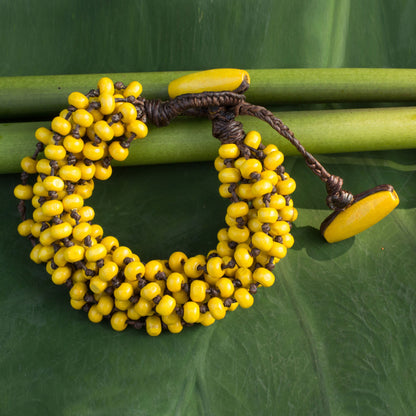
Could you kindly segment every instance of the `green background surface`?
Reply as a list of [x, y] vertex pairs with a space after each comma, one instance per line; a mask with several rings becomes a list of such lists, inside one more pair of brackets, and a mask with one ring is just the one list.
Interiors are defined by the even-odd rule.
[[[0, 299], [0, 415], [15, 415], [412, 415], [416, 414], [416, 289], [415, 274], [416, 152], [412, 150], [322, 156], [321, 160], [331, 172], [344, 177], [346, 188], [356, 193], [384, 182], [394, 185], [401, 199], [400, 208], [372, 229], [340, 244], [327, 245], [316, 230], [327, 214], [324, 188], [299, 158], [286, 158], [285, 166], [299, 184], [293, 198], [300, 214], [294, 230], [295, 246], [276, 269], [277, 283], [271, 289], [261, 289], [251, 310], [239, 309], [209, 328], [187, 328], [179, 335], [164, 334], [156, 339], [130, 329], [118, 334], [105, 324], [93, 325], [83, 313], [71, 309], [66, 291], [52, 284], [43, 267], [29, 261], [29, 243], [15, 233], [18, 220], [12, 190], [19, 180], [17, 175], [0, 175], [0, 216], [3, 228], [0, 243], [1, 284]], [[313, 67], [416, 67], [416, 3], [409, 1], [308, 0], [280, 1], [149, 1], [57, 2], [1, 1], [0, 26], [1, 76], [185, 70], [232, 66], [246, 68]], [[110, 182], [97, 184], [91, 203], [106, 234], [113, 234], [145, 259], [167, 257], [172, 251], [181, 250], [190, 255], [208, 252], [216, 243], [216, 231], [224, 225], [225, 202], [217, 195], [217, 175], [210, 162], [116, 168]]]

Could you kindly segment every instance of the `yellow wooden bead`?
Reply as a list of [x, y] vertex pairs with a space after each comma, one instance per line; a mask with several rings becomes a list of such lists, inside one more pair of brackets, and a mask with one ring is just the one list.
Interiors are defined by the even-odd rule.
[[168, 328], [169, 332], [176, 334], [181, 332], [183, 330], [183, 326], [180, 320], [172, 324], [168, 325]]
[[110, 125], [104, 120], [99, 120], [101, 121], [97, 121], [94, 125], [94, 131], [95, 133], [101, 140], [108, 141], [112, 140], [114, 136], [114, 132]]
[[73, 230], [73, 238], [79, 241], [83, 241], [88, 235], [89, 237], [91, 225], [90, 224], [86, 222], [82, 222], [74, 227]]
[[36, 165], [36, 169], [38, 173], [43, 173], [47, 175], [50, 175], [51, 171], [50, 161], [47, 159], [39, 159]]
[[86, 109], [89, 105], [89, 101], [87, 97], [83, 94], [79, 92], [72, 92], [68, 97], [68, 104], [77, 108], [78, 109]]
[[59, 267], [55, 269], [51, 277], [53, 283], [57, 285], [61, 285], [65, 283], [71, 276], [72, 272], [72, 268], [64, 266], [66, 267]]
[[239, 89], [243, 84], [245, 85], [250, 83], [250, 79], [249, 75], [246, 71], [232, 68], [222, 68], [203, 71], [186, 75], [171, 82], [168, 87], [168, 92], [170, 97], [173, 98], [179, 95], [193, 93], [200, 93], [206, 91], [234, 91]]
[[116, 311], [112, 316], [110, 321], [111, 323], [112, 328], [117, 331], [124, 331], [127, 326], [127, 317], [126, 313], [121, 311]]
[[84, 109], [77, 109], [72, 115], [72, 119], [74, 123], [78, 125], [86, 128], [92, 125], [94, 120], [93, 116], [86, 110]]
[[127, 98], [127, 97], [132, 96], [136, 98], [141, 95], [142, 89], [142, 85], [137, 81], [133, 81], [128, 84], [128, 86], [124, 89], [123, 94], [123, 96]]
[[117, 299], [124, 301], [129, 299], [134, 293], [133, 288], [131, 284], [126, 282], [123, 282], [119, 287], [114, 290], [114, 297]]
[[96, 244], [91, 247], [87, 248], [85, 253], [85, 257], [88, 261], [95, 262], [105, 257], [107, 253], [107, 251], [104, 245], [99, 243], [97, 244]]
[[51, 160], [58, 160], [56, 161], [63, 160], [66, 156], [66, 152], [65, 147], [61, 145], [50, 144], [45, 147], [44, 151], [45, 157]]
[[96, 179], [101, 180], [106, 180], [110, 178], [112, 174], [112, 167], [110, 164], [108, 167], [104, 167], [101, 162], [96, 162], [95, 165], [95, 173], [94, 175]]
[[107, 295], [102, 295], [98, 301], [97, 306], [97, 310], [104, 316], [108, 315], [111, 313], [114, 306], [114, 303], [113, 298]]
[[89, 287], [92, 292], [96, 294], [100, 294], [103, 293], [108, 286], [108, 283], [100, 279], [99, 276], [95, 276], [91, 278], [89, 282]]
[[241, 178], [240, 172], [238, 169], [234, 168], [228, 168], [226, 167], [220, 171], [218, 175], [218, 178], [221, 183], [238, 183]]
[[32, 199], [33, 195], [33, 189], [31, 185], [27, 185], [19, 184], [14, 189], [14, 194], [17, 199], [26, 200]]
[[93, 164], [86, 165], [84, 162], [80, 161], [78, 162], [77, 162], [75, 166], [79, 168], [81, 171], [81, 179], [84, 180], [90, 180], [94, 177], [95, 171], [95, 165]]
[[124, 134], [125, 130], [123, 123], [119, 122], [118, 122], [111, 124], [111, 127], [114, 133], [114, 137], [120, 137]]
[[69, 212], [73, 209], [77, 209], [81, 208], [84, 204], [84, 199], [79, 195], [75, 193], [65, 196], [62, 201], [63, 205], [65, 211]]
[[126, 124], [128, 124], [134, 121], [137, 117], [137, 111], [133, 104], [129, 103], [124, 103], [118, 108], [118, 112], [121, 113], [122, 117], [122, 121]]
[[66, 181], [70, 181], [75, 183], [79, 181], [81, 178], [81, 171], [78, 167], [70, 165], [65, 165], [60, 168], [58, 173], [62, 180]]
[[254, 198], [255, 197], [252, 191], [252, 184], [248, 184], [243, 183], [239, 184], [236, 190], [236, 192], [239, 198], [246, 200], [250, 200]]
[[156, 307], [156, 311], [159, 315], [164, 316], [170, 315], [174, 310], [176, 306], [176, 301], [172, 296], [168, 295], [164, 295], [161, 299]]
[[253, 305], [254, 301], [253, 297], [246, 288], [239, 288], [234, 292], [234, 297], [242, 308], [249, 308]]
[[234, 252], [235, 251], [231, 248], [229, 246], [227, 241], [221, 241], [217, 244], [216, 249], [217, 251], [219, 256], [223, 257], [226, 256], [232, 256]]
[[181, 252], [178, 251], [171, 254], [168, 261], [170, 269], [175, 272], [181, 272], [183, 271], [183, 267], [185, 263], [188, 258], [185, 253]]
[[279, 210], [286, 206], [286, 202], [285, 198], [281, 195], [277, 194], [273, 194], [270, 199], [270, 201], [269, 206], [278, 210]]
[[63, 145], [65, 149], [69, 152], [73, 153], [77, 153], [81, 152], [84, 146], [84, 143], [82, 139], [78, 139], [71, 135], [67, 135], [64, 139], [63, 141]]
[[142, 296], [137, 303], [134, 306], [135, 311], [141, 316], [148, 316], [153, 314], [153, 309], [154, 303], [150, 300], [146, 299]]
[[291, 248], [294, 244], [294, 239], [292, 235], [290, 234], [286, 234], [282, 236], [283, 243], [287, 248]]
[[263, 148], [263, 152], [266, 156], [267, 155], [273, 152], [278, 151], [278, 150], [277, 146], [273, 144], [270, 144], [266, 146], [264, 150]]
[[49, 245], [45, 246], [43, 246], [39, 251], [39, 258], [41, 261], [46, 263], [47, 262], [54, 257], [54, 253], [55, 254], [53, 246]]
[[43, 185], [47, 191], [53, 191], [58, 192], [63, 190], [65, 185], [63, 180], [60, 177], [56, 176], [47, 176], [43, 181]]
[[125, 266], [124, 273], [126, 280], [130, 281], [134, 281], [141, 277], [143, 277], [145, 273], [145, 268], [144, 264], [139, 261], [132, 261], [134, 262], [130, 262], [126, 267]]
[[102, 120], [104, 117], [103, 113], [98, 109], [91, 109], [90, 112], [93, 117], [95, 123], [96, 122]]
[[261, 162], [257, 159], [251, 158], [253, 159], [247, 159], [242, 165], [240, 169], [241, 173], [242, 176], [247, 179], [250, 179], [252, 174], [256, 173], [260, 174], [262, 170], [263, 167]]
[[112, 80], [108, 77], [102, 77], [98, 82], [97, 86], [100, 93], [101, 94], [105, 94], [103, 93], [110, 94], [114, 94], [114, 84]]
[[229, 189], [230, 187], [230, 185], [226, 183], [225, 184], [221, 184], [219, 188], [219, 193], [222, 198], [231, 198], [232, 196], [232, 194]]
[[191, 301], [187, 301], [183, 306], [183, 320], [188, 323], [192, 324], [197, 322], [199, 318], [200, 314], [200, 309], [198, 303]]
[[28, 219], [23, 221], [18, 225], [17, 230], [20, 236], [26, 237], [29, 236], [32, 232], [32, 228], [35, 223], [32, 219]]
[[39, 207], [34, 210], [32, 214], [33, 220], [36, 222], [49, 222], [52, 218], [51, 216], [45, 215], [42, 209], [42, 207]]
[[265, 287], [269, 287], [273, 285], [275, 281], [275, 277], [273, 273], [265, 268], [261, 267], [258, 267], [253, 273], [253, 279], [260, 284]]
[[240, 155], [240, 151], [237, 145], [233, 143], [228, 143], [230, 144], [222, 144], [219, 148], [219, 156], [224, 159], [234, 159], [236, 158]]
[[276, 209], [275, 208], [267, 207], [263, 207], [258, 210], [258, 218], [260, 222], [265, 223], [273, 223], [277, 221], [278, 217], [278, 213]]
[[74, 245], [66, 248], [64, 255], [66, 261], [69, 262], [74, 263], [83, 259], [84, 258], [85, 248], [79, 245]]
[[129, 257], [132, 253], [131, 251], [128, 247], [124, 246], [119, 246], [114, 250], [112, 254], [113, 258], [113, 261], [120, 267], [125, 265], [124, 261], [126, 257]]
[[228, 277], [224, 277], [219, 279], [216, 283], [216, 287], [220, 290], [221, 297], [224, 298], [228, 298], [232, 296], [234, 292], [234, 286], [231, 280], [232, 279], [226, 278]]
[[204, 302], [207, 296], [206, 292], [209, 287], [208, 283], [206, 281], [200, 280], [195, 280], [191, 282], [190, 289], [190, 297], [192, 301], [197, 302]]
[[236, 271], [235, 275], [235, 279], [239, 280], [242, 284], [242, 286], [247, 288], [248, 287], [254, 282], [252, 277], [252, 273], [250, 269], [241, 267]]
[[278, 211], [279, 215], [282, 219], [284, 221], [294, 222], [297, 219], [298, 215], [298, 211], [293, 207], [287, 206]]
[[263, 232], [257, 232], [253, 234], [252, 239], [252, 243], [254, 247], [258, 248], [263, 251], [267, 252], [271, 249], [273, 244], [273, 240], [270, 236]]
[[273, 184], [268, 180], [264, 179], [260, 179], [259, 181], [255, 182], [252, 186], [252, 190], [253, 194], [257, 197], [260, 197], [272, 192], [273, 188]]
[[166, 280], [168, 290], [172, 292], [178, 292], [182, 290], [182, 284], [186, 282], [184, 275], [178, 272], [172, 272], [167, 278], [167, 282]]
[[82, 153], [88, 159], [95, 161], [102, 159], [104, 155], [104, 147], [100, 144], [96, 145], [91, 142], [87, 142], [84, 146]]
[[60, 267], [62, 267], [66, 265], [67, 263], [67, 261], [65, 257], [66, 247], [61, 247], [55, 254], [53, 259], [55, 264]]
[[235, 202], [230, 204], [227, 208], [227, 213], [230, 217], [234, 218], [243, 217], [248, 214], [249, 208], [248, 204], [247, 203], [243, 201], [238, 201], [240, 202]]
[[273, 186], [277, 184], [279, 180], [279, 177], [276, 172], [275, 172], [271, 170], [266, 170], [261, 173], [261, 178], [264, 179], [268, 180]]
[[274, 170], [282, 164], [284, 160], [284, 156], [282, 152], [279, 151], [275, 151], [270, 153], [265, 157], [263, 164], [264, 163], [265, 168], [273, 171]]
[[111, 280], [115, 277], [116, 277], [119, 271], [119, 267], [116, 263], [112, 261], [107, 261], [99, 270], [99, 275], [100, 279], [107, 282]]
[[69, 294], [72, 299], [77, 300], [82, 300], [86, 294], [88, 289], [87, 285], [84, 283], [83, 283], [77, 282], [79, 283], [75, 283], [70, 290]]
[[277, 192], [281, 195], [287, 195], [291, 194], [295, 191], [296, 187], [296, 183], [293, 178], [289, 178], [279, 182], [276, 187], [277, 188]]
[[45, 216], [55, 216], [60, 215], [63, 211], [63, 205], [61, 201], [57, 200], [50, 200], [45, 202], [42, 206], [42, 210]]
[[238, 243], [242, 243], [248, 240], [248, 239], [250, 235], [250, 229], [245, 226], [241, 227], [237, 226], [230, 226], [228, 233], [229, 239]]
[[287, 248], [284, 244], [276, 242], [273, 242], [273, 245], [271, 249], [268, 253], [269, 255], [281, 259], [285, 257], [287, 253]]
[[247, 133], [245, 139], [244, 138], [244, 143], [248, 146], [255, 149], [259, 149], [258, 148], [261, 143], [261, 135], [256, 131], [251, 131]]
[[75, 300], [71, 299], [70, 302], [72, 308], [77, 310], [81, 310], [86, 303], [84, 300]]
[[36, 139], [45, 145], [52, 144], [53, 132], [48, 129], [44, 127], [40, 127], [35, 131], [35, 135]]
[[116, 237], [110, 236], [106, 236], [108, 237], [104, 237], [101, 242], [106, 248], [108, 253], [112, 252], [115, 248], [119, 247], [119, 242]]
[[88, 313], [88, 317], [90, 321], [94, 323], [98, 323], [102, 321], [103, 317], [103, 316], [98, 310], [97, 305], [92, 305], [89, 310]]
[[226, 167], [224, 163], [224, 159], [220, 157], [217, 157], [214, 161], [214, 165], [215, 169], [219, 172], [225, 168]]
[[84, 271], [81, 269], [77, 269], [73, 274], [71, 278], [74, 284], [75, 283], [80, 282], [80, 283], [85, 282], [88, 280], [86, 276]]
[[140, 296], [150, 301], [151, 300], [153, 299], [161, 293], [161, 289], [159, 285], [155, 282], [150, 282], [143, 287], [140, 292]]
[[247, 268], [251, 267], [254, 261], [254, 260], [249, 251], [247, 248], [238, 246], [240, 247], [237, 247], [234, 254], [234, 258], [238, 265], [239, 266], [243, 268]]
[[156, 274], [164, 272], [164, 268], [162, 263], [160, 261], [156, 260], [152, 260], [145, 264], [145, 275], [144, 273], [145, 278], [149, 281], [155, 281], [156, 279]]
[[220, 257], [212, 257], [207, 261], [206, 265], [207, 273], [212, 277], [215, 279], [219, 279], [220, 278], [224, 275], [224, 271], [223, 266], [224, 266], [223, 259]]
[[133, 120], [133, 121], [126, 125], [127, 136], [129, 137], [132, 133], [135, 134], [135, 139], [142, 139], [146, 137], [148, 133], [148, 129], [146, 125], [146, 124], [139, 120]]
[[36, 167], [37, 161], [34, 159], [30, 157], [24, 157], [21, 161], [20, 165], [21, 165], [22, 170], [30, 174], [34, 174], [37, 172]]
[[275, 223], [271, 224], [271, 226], [270, 233], [275, 236], [282, 236], [290, 232], [290, 228], [289, 224], [285, 221], [276, 221]]
[[95, 215], [94, 209], [92, 207], [88, 206], [83, 206], [82, 208], [78, 209], [78, 214], [79, 214], [81, 218], [80, 219], [81, 222], [84, 221], [86, 222], [91, 221], [94, 219]]
[[208, 301], [207, 305], [211, 314], [216, 320], [220, 320], [224, 318], [226, 313], [226, 310], [222, 300], [217, 297], [213, 297]]
[[119, 141], [115, 141], [110, 144], [109, 148], [109, 152], [112, 158], [113, 158], [118, 161], [123, 161], [128, 157], [129, 153], [129, 149], [122, 146], [121, 145]]
[[204, 264], [197, 256], [187, 259], [184, 265], [184, 272], [188, 277], [192, 278], [196, 278], [200, 277], [203, 273], [204, 271], [202, 267]]
[[149, 336], [159, 336], [162, 330], [161, 321], [159, 317], [157, 316], [150, 316], [146, 318], [146, 330]]
[[63, 136], [65, 136], [70, 133], [70, 132], [72, 128], [71, 124], [69, 121], [62, 117], [58, 116], [53, 119], [51, 125], [52, 130], [57, 133]]

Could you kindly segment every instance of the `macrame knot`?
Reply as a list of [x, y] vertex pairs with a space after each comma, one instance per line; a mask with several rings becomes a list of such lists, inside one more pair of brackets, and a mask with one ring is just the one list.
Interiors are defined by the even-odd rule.
[[343, 182], [342, 178], [331, 174], [326, 182], [326, 187], [328, 195], [326, 199], [327, 206], [331, 209], [336, 211], [340, 211], [344, 209], [353, 202], [353, 195], [349, 192], [342, 189]]
[[245, 135], [242, 123], [234, 119], [234, 114], [227, 112], [219, 111], [209, 116], [212, 120], [212, 134], [215, 138], [219, 139], [222, 144], [233, 143], [239, 143], [244, 139]]

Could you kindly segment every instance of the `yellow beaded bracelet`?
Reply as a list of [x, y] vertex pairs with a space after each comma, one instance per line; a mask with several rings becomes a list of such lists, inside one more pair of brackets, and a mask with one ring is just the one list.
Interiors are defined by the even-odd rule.
[[[38, 141], [34, 155], [22, 159], [21, 183], [14, 189], [22, 222], [18, 226], [19, 234], [29, 238], [33, 246], [30, 257], [37, 265], [44, 262], [54, 284], [68, 286], [72, 308], [86, 311], [90, 320], [96, 323], [108, 318], [114, 330], [121, 331], [130, 325], [137, 329], [145, 327], [149, 335], [156, 336], [164, 330], [174, 333], [182, 332], [183, 327], [195, 324], [210, 325], [238, 307], [249, 308], [259, 287], [270, 287], [276, 281], [272, 269], [294, 244], [291, 228], [298, 215], [291, 196], [297, 185], [283, 167], [284, 156], [275, 145], [264, 145], [258, 132], [252, 131], [245, 134], [241, 123], [235, 120], [236, 115], [251, 115], [267, 122], [301, 152], [310, 168], [326, 183], [328, 193], [327, 204], [335, 212], [324, 221], [321, 231], [328, 242], [338, 241], [360, 232], [389, 213], [400, 202], [391, 185], [383, 185], [355, 197], [342, 189], [342, 179], [329, 174], [316, 159], [306, 151], [288, 128], [265, 108], [247, 103], [243, 94], [249, 85], [249, 73], [235, 69], [220, 69], [192, 74], [173, 81], [169, 86], [170, 101], [147, 100], [141, 96], [142, 88], [137, 80], [126, 86], [121, 82], [114, 83], [106, 77], [99, 80], [97, 88], [85, 95], [79, 92], [72, 92], [68, 98], [69, 107], [52, 120], [51, 128], [41, 127], [34, 134]], [[215, 165], [220, 183], [219, 194], [230, 201], [225, 218], [226, 226], [218, 231], [218, 245], [206, 255], [187, 256], [184, 252], [175, 252], [166, 260], [151, 260], [145, 263], [127, 247], [120, 244], [116, 237], [104, 235], [102, 227], [94, 223], [94, 209], [84, 203], [92, 194], [95, 180], [107, 180], [112, 174], [111, 160], [126, 160], [133, 140], [146, 138], [148, 122], [159, 126], [166, 125], [178, 115], [190, 115], [209, 118], [212, 122], [214, 135], [221, 143]], [[26, 219], [25, 201], [30, 201], [32, 208], [31, 218]]]

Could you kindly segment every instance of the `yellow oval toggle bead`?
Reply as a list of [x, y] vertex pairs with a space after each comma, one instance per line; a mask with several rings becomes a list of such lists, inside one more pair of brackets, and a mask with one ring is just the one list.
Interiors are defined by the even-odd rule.
[[174, 98], [180, 95], [200, 93], [207, 91], [213, 92], [216, 91], [244, 91], [250, 83], [250, 78], [248, 72], [243, 70], [229, 68], [215, 69], [203, 71], [186, 75], [171, 82], [168, 87], [169, 97]]
[[327, 242], [331, 243], [341, 241], [351, 237], [365, 230], [378, 222], [388, 215], [399, 203], [398, 196], [391, 185], [382, 185], [355, 196], [352, 204], [343, 211], [333, 213], [322, 223], [321, 232]]

